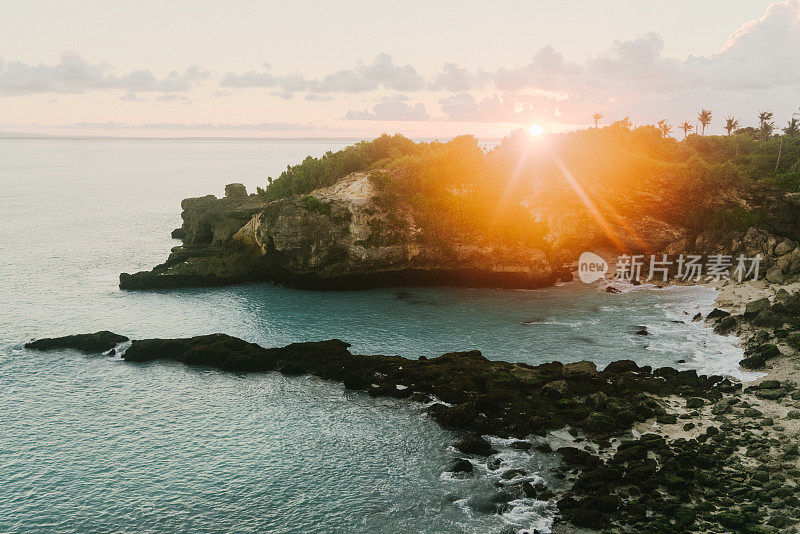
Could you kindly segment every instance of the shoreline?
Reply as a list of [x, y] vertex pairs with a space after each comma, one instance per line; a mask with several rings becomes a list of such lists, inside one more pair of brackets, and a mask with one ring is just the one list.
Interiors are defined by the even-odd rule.
[[[655, 370], [627, 361], [614, 362], [601, 371], [591, 362], [541, 364], [537, 366], [487, 360], [476, 351], [412, 360], [399, 357], [351, 355], [343, 342], [302, 343], [269, 350], [228, 336], [215, 335], [184, 339], [131, 341], [109, 332], [34, 342], [27, 348], [77, 348], [89, 353], [105, 352], [130, 361], [170, 360], [236, 371], [279, 371], [285, 374], [312, 374], [344, 383], [345, 388], [360, 390], [375, 396], [391, 396], [426, 403], [428, 415], [442, 426], [466, 433], [453, 449], [458, 452], [448, 476], [469, 476], [475, 465], [485, 466], [498, 491], [487, 497], [498, 512], [515, 517], [529, 512], [546, 521], [537, 523], [540, 529], [562, 534], [602, 528], [652, 528], [678, 532], [692, 524], [702, 532], [769, 521], [776, 524], [800, 524], [800, 514], [785, 518], [777, 507], [750, 496], [741, 515], [726, 512], [740, 501], [731, 497], [759, 488], [746, 484], [754, 470], [777, 486], [771, 490], [789, 496], [800, 486], [796, 444], [800, 431], [800, 419], [790, 415], [799, 404], [800, 392], [785, 380], [796, 371], [789, 355], [771, 359], [765, 375], [744, 383], [700, 376], [693, 370], [680, 371], [669, 367]], [[549, 474], [562, 481], [559, 487], [543, 485], [540, 473], [521, 470], [498, 454], [498, 442], [508, 451], [549, 455], [559, 464]], [[713, 303], [738, 313], [764, 294], [777, 295], [783, 286], [712, 288], [719, 291]], [[536, 409], [521, 419], [511, 415], [518, 410], [528, 410], [539, 403], [550, 407], [542, 411], [557, 414], [556, 419], [540, 419], [540, 427], [517, 426], [544, 416]], [[747, 351], [760, 328], [742, 320], [738, 343]], [[438, 364], [446, 366], [446, 382], [429, 374]], [[702, 318], [703, 328], [716, 328], [721, 319]], [[686, 499], [698, 506], [690, 513], [684, 504]], [[635, 388], [633, 397], [618, 387]], [[726, 477], [738, 480], [735, 486], [726, 485]], [[631, 420], [621, 414], [627, 409], [633, 409]], [[552, 438], [561, 435], [558, 447]], [[518, 398], [514, 387], [526, 396]]]

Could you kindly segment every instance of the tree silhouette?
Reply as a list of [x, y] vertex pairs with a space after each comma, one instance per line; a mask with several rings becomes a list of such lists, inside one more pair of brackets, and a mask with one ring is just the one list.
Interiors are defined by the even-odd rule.
[[698, 119], [702, 127], [702, 134], [704, 137], [706, 127], [711, 123], [712, 115], [711, 111], [706, 109], [702, 109], [698, 114]]
[[739, 121], [732, 116], [726, 118], [725, 129], [727, 131], [727, 135], [731, 135], [732, 131], [736, 130], [739, 125]]
[[633, 124], [629, 116], [627, 116], [622, 119], [615, 122], [614, 122], [612, 126], [627, 129], [629, 130], [633, 128]]
[[789, 122], [787, 127], [783, 129], [784, 134], [788, 136], [795, 136], [800, 135], [800, 119], [796, 118], [797, 117], [792, 117]]
[[599, 112], [594, 112], [596, 113], [593, 113], [592, 117], [594, 120], [595, 124], [595, 128], [599, 128], [599, 121], [603, 118], [603, 114]]
[[763, 140], [767, 140], [771, 136], [774, 129], [774, 123], [772, 120], [774, 116], [773, 112], [765, 111], [761, 111], [758, 116], [759, 120], [759, 130], [761, 134]]
[[684, 123], [679, 126], [679, 129], [683, 130], [684, 134], [684, 138], [686, 138], [687, 137], [689, 132], [691, 132], [694, 128], [693, 124], [692, 126], [688, 121], [685, 121]]
[[665, 138], [670, 136], [670, 134], [672, 130], [672, 126], [668, 124], [666, 120], [663, 119], [658, 121], [657, 126], [660, 131]]

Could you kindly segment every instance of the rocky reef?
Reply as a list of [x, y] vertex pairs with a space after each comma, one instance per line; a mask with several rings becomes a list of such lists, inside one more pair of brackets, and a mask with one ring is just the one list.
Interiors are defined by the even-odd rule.
[[534, 288], [572, 277], [569, 271], [558, 268], [544, 250], [523, 246], [486, 245], [469, 240], [440, 239], [423, 231], [417, 223], [414, 211], [403, 205], [388, 211], [376, 198], [377, 194], [367, 173], [353, 173], [330, 187], [269, 202], [258, 195], [247, 195], [242, 184], [230, 184], [223, 199], [212, 196], [186, 199], [182, 202], [183, 225], [172, 233], [184, 243], [174, 248], [166, 262], [147, 272], [120, 275], [120, 288], [125, 289], [143, 289], [185, 286], [205, 286], [264, 281], [312, 289], [356, 288], [398, 285], [456, 285], [485, 287]]
[[105, 352], [113, 349], [120, 343], [128, 341], [127, 337], [108, 331], [101, 331], [96, 333], [71, 335], [57, 338], [45, 338], [28, 342], [24, 346], [29, 349], [45, 351], [52, 350], [71, 349], [80, 351], [86, 353]]
[[[703, 377], [692, 371], [679, 371], [667, 367], [653, 370], [628, 360], [616, 361], [599, 371], [592, 362], [550, 363], [534, 366], [487, 360], [479, 351], [457, 352], [434, 358], [407, 359], [399, 356], [351, 355], [347, 343], [337, 340], [293, 344], [278, 348], [265, 348], [222, 333], [183, 339], [136, 339], [120, 356], [130, 362], [170, 360], [240, 372], [277, 371], [286, 374], [309, 374], [342, 382], [346, 388], [365, 391], [374, 396], [388, 396], [425, 402], [429, 416], [440, 424], [462, 433], [462, 437], [453, 447], [472, 461], [496, 453], [486, 436], [516, 437], [513, 448], [562, 457], [564, 467], [558, 470], [559, 476], [575, 483], [564, 493], [556, 493], [542, 484], [532, 485], [520, 470], [504, 474], [495, 505], [500, 512], [512, 498], [557, 500], [561, 519], [583, 527], [599, 528], [614, 524], [641, 527], [638, 531], [683, 532], [683, 528], [695, 524], [696, 513], [689, 504], [696, 494], [705, 495], [705, 486], [720, 487], [718, 469], [723, 469], [728, 450], [720, 446], [714, 429], [708, 428], [699, 440], [670, 442], [657, 435], [645, 435], [634, 441], [621, 440], [637, 425], [674, 424], [678, 421], [669, 399], [684, 399], [680, 402], [695, 410], [718, 405], [742, 387], [720, 377]], [[567, 428], [576, 436], [583, 436], [598, 444], [599, 450], [579, 445], [583, 438], [553, 452], [545, 440], [549, 430]], [[43, 340], [29, 344], [30, 348], [84, 347], [93, 334]], [[452, 470], [468, 477], [473, 464], [464, 458], [455, 459]], [[670, 527], [648, 530], [654, 524]]]

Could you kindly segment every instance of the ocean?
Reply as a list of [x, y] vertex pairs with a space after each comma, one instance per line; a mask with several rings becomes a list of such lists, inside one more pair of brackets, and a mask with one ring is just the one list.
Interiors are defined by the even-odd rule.
[[[336, 338], [352, 343], [352, 352], [417, 357], [478, 348], [487, 358], [530, 363], [592, 359], [599, 365], [625, 358], [648, 364], [743, 377], [736, 363], [742, 356], [733, 339], [717, 336], [692, 316], [712, 310], [715, 291], [705, 287], [631, 288], [618, 295], [576, 282], [559, 287], [527, 291], [450, 288], [398, 288], [363, 291], [309, 292], [264, 284], [126, 293], [117, 288], [119, 273], [148, 269], [164, 260], [177, 242], [169, 233], [180, 224], [180, 199], [212, 193], [221, 196], [226, 183], [242, 182], [252, 191], [290, 164], [349, 144], [333, 140], [234, 140], [0, 139], [0, 429], [0, 532], [176, 532], [474, 532], [548, 530], [554, 510], [550, 504], [522, 498], [505, 514], [488, 513], [484, 501], [504, 469], [523, 466], [531, 479], [548, 478], [553, 459], [502, 448], [503, 468], [492, 471], [477, 462], [474, 476], [457, 477], [445, 472], [456, 453], [449, 447], [458, 437], [425, 418], [423, 405], [390, 399], [376, 399], [320, 379], [266, 374], [243, 375], [165, 363], [136, 364], [68, 351], [39, 353], [21, 348], [31, 338], [109, 330], [134, 338], [186, 336], [222, 332], [267, 346]], [[634, 334], [645, 325], [648, 336]]]

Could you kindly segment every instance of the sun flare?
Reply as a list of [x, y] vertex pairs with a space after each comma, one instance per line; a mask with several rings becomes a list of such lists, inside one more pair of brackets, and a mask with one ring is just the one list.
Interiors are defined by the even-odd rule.
[[536, 137], [542, 135], [544, 132], [543, 126], [539, 124], [534, 124], [528, 127], [528, 133], [532, 136]]

